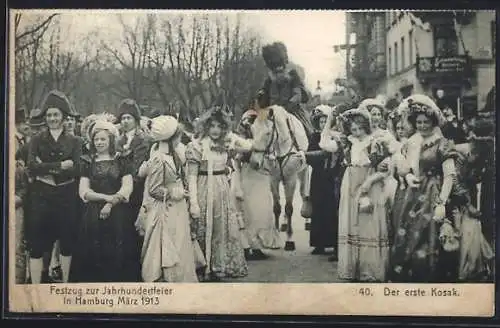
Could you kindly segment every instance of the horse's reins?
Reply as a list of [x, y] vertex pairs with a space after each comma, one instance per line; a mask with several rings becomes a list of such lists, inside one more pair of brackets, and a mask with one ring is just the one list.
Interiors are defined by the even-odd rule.
[[[280, 171], [280, 175], [282, 180], [284, 180], [283, 168], [287, 161], [289, 160], [290, 156], [296, 153], [293, 149], [295, 147], [298, 151], [299, 149], [298, 143], [291, 127], [289, 118], [287, 116], [286, 121], [287, 127], [290, 133], [290, 138], [291, 136], [292, 142], [290, 148], [286, 154], [282, 156], [276, 157]], [[272, 121], [273, 125], [272, 130], [272, 135], [268, 144], [263, 151], [253, 150], [257, 152], [262, 152], [265, 154], [271, 154], [270, 150], [274, 141], [274, 137], [279, 138], [279, 132], [276, 127], [276, 123], [274, 114], [273, 113]]]

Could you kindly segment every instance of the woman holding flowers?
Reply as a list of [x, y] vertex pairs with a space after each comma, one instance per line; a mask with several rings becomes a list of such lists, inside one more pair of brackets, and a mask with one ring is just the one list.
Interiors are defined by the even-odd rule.
[[[440, 244], [439, 236], [446, 213], [445, 206], [449, 200], [456, 175], [455, 162], [456, 153], [452, 142], [443, 137], [439, 127], [444, 122], [444, 118], [440, 110], [430, 98], [424, 95], [412, 95], [407, 100], [407, 109], [405, 116], [416, 132], [408, 141], [403, 150], [406, 160], [400, 162], [397, 169], [400, 176], [404, 177], [407, 187], [404, 191], [404, 195], [395, 202], [392, 214], [399, 222], [395, 234], [391, 257], [391, 280], [407, 282], [438, 282], [444, 278], [439, 275], [447, 270], [438, 269], [439, 263], [443, 258], [443, 252], [452, 251], [458, 243], [452, 241], [457, 237], [452, 234], [445, 234], [450, 238], [443, 238], [451, 242]], [[449, 231], [449, 226], [445, 225], [443, 229]]]

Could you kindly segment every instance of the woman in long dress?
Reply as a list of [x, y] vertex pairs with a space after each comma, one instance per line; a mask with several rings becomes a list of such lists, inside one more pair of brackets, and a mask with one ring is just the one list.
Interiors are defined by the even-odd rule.
[[[245, 140], [230, 132], [230, 117], [221, 107], [215, 107], [205, 112], [197, 121], [198, 129], [198, 137], [188, 144], [186, 151], [186, 157], [188, 168], [189, 203], [190, 213], [194, 220], [196, 238], [205, 256], [207, 264], [204, 274], [204, 279], [216, 281], [226, 277], [243, 277], [247, 275], [248, 270], [241, 241], [238, 219], [234, 212], [234, 204], [231, 204], [231, 190], [228, 177], [229, 152], [231, 145], [240, 144], [246, 144]], [[248, 152], [251, 148], [250, 142], [245, 148]]]
[[[243, 209], [247, 239], [251, 250], [247, 256], [247, 260], [262, 260], [269, 257], [261, 250], [266, 249], [279, 249], [281, 244], [279, 233], [274, 224], [274, 219], [272, 197], [270, 185], [270, 173], [262, 169], [257, 170], [252, 167], [249, 162], [250, 153], [241, 154], [236, 161], [236, 174], [235, 178], [240, 180], [241, 192], [238, 193], [242, 196], [243, 205]], [[249, 110], [244, 114], [238, 127], [239, 134], [244, 138], [251, 139], [253, 135], [251, 130], [254, 128], [258, 129], [258, 126], [254, 127], [255, 121], [258, 114], [255, 110]]]
[[77, 240], [78, 247], [75, 253], [75, 257], [71, 280], [75, 282], [133, 282], [135, 277], [126, 263], [127, 253], [131, 251], [130, 241], [135, 233], [134, 228], [130, 223], [130, 212], [127, 202], [132, 190], [132, 176], [129, 168], [124, 166], [115, 158], [116, 152], [115, 142], [118, 137], [118, 132], [112, 123], [105, 121], [97, 121], [90, 132], [90, 149], [91, 157], [85, 157], [82, 166], [79, 190], [79, 194], [84, 203], [83, 215]]
[[376, 151], [375, 140], [371, 133], [370, 115], [367, 110], [352, 109], [342, 114], [346, 122], [344, 129], [348, 135], [344, 151], [347, 167], [342, 180], [339, 210], [339, 227], [338, 274], [340, 279], [354, 281], [371, 281], [382, 282], [386, 280], [386, 273], [389, 257], [388, 222], [388, 215], [386, 205], [386, 198], [383, 191], [383, 180], [388, 173], [377, 171], [377, 168], [384, 159]]
[[340, 132], [332, 133], [332, 130], [336, 124], [334, 111], [331, 107], [322, 105], [315, 108], [311, 120], [316, 130], [312, 135], [308, 151], [306, 152], [306, 156], [308, 163], [312, 168], [311, 183], [311, 191], [312, 213], [310, 235], [310, 246], [314, 247], [312, 254], [325, 254], [325, 248], [333, 248], [333, 260], [338, 259], [337, 248], [338, 226], [338, 210], [340, 195], [340, 186], [343, 170], [343, 160], [340, 148], [337, 144], [340, 137]]
[[198, 282], [196, 272], [188, 206], [186, 199], [187, 193], [184, 186], [183, 160], [177, 152], [182, 132], [177, 120], [171, 116], [160, 116], [152, 120], [150, 135], [158, 145], [157, 150], [151, 153], [151, 157], [145, 164], [147, 173], [146, 184], [148, 201], [142, 204], [146, 207], [146, 219], [144, 223], [144, 241], [141, 258], [142, 268], [142, 277], [145, 282], [163, 281], [168, 282]]
[[439, 241], [440, 230], [446, 214], [445, 204], [449, 201], [456, 173], [455, 166], [456, 151], [452, 142], [443, 137], [439, 127], [444, 121], [441, 111], [431, 99], [424, 95], [413, 95], [408, 98], [408, 109], [405, 115], [416, 132], [408, 141], [403, 151], [406, 161], [400, 163], [398, 174], [404, 177], [407, 184], [403, 197], [394, 204], [392, 215], [398, 218], [399, 224], [395, 232], [391, 255], [391, 268], [390, 272], [391, 280], [397, 282], [436, 282], [449, 280], [450, 269], [458, 268], [458, 264], [453, 264], [453, 256], [446, 256], [445, 251]]

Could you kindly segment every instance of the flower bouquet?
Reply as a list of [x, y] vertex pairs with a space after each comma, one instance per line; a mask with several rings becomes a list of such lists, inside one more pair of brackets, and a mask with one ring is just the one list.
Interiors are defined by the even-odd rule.
[[362, 194], [358, 201], [359, 208], [359, 212], [362, 213], [372, 213], [373, 211], [373, 204], [371, 200], [366, 193], [363, 196]]
[[449, 220], [445, 220], [440, 229], [439, 238], [443, 248], [447, 252], [453, 252], [458, 250], [460, 246], [459, 240], [460, 236], [459, 232], [454, 228]]

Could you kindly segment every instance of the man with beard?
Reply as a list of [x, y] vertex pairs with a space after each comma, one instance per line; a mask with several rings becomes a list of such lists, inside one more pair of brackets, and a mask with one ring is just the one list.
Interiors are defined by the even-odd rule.
[[262, 55], [267, 67], [269, 68], [269, 74], [264, 83], [263, 89], [271, 105], [278, 105], [283, 107], [290, 113], [297, 117], [303, 125], [309, 139], [314, 130], [309, 117], [302, 104], [307, 103], [310, 98], [303, 82], [303, 78], [299, 74], [296, 68], [289, 61], [286, 46], [280, 42], [275, 43], [264, 46], [262, 50]]

